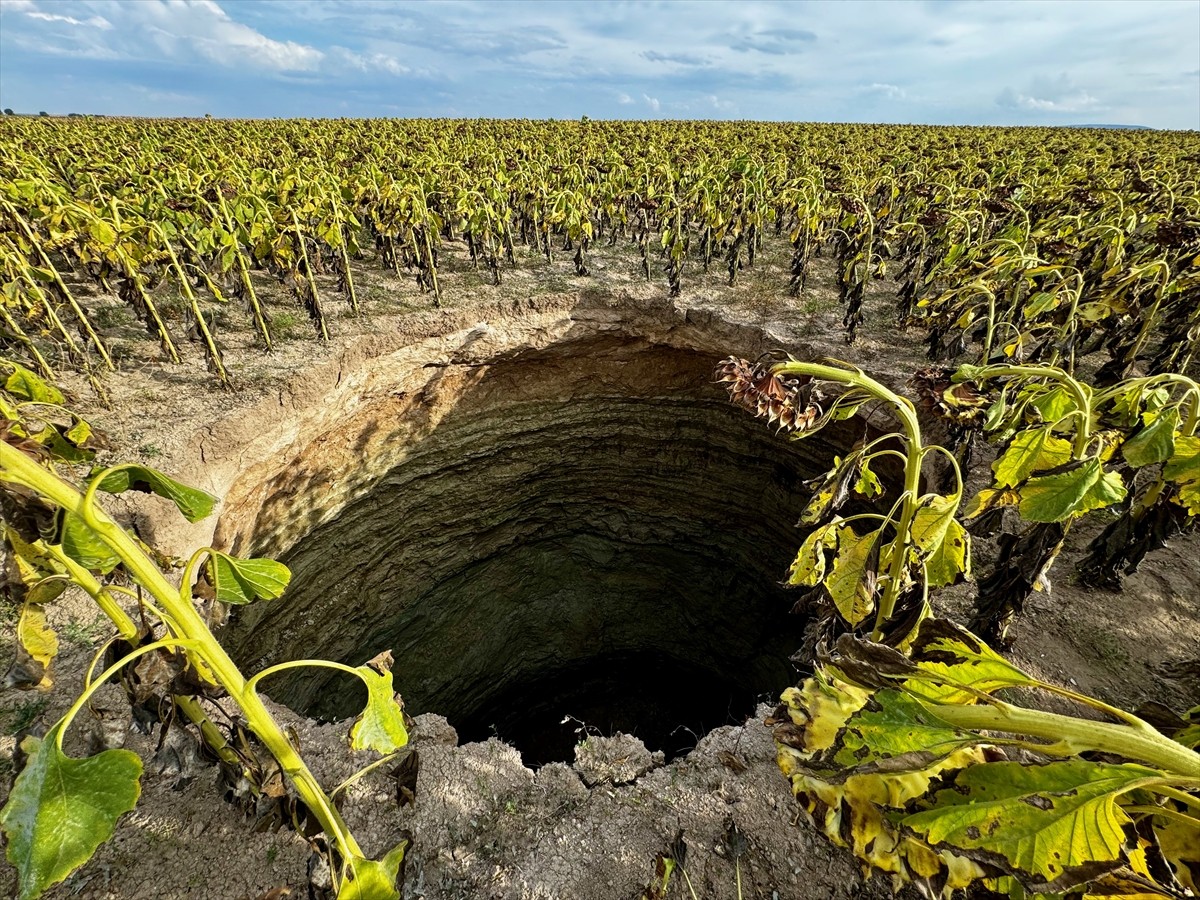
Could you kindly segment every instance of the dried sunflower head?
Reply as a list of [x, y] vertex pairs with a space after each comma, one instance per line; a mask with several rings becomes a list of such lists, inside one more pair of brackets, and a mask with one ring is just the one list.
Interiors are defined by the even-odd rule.
[[725, 384], [732, 402], [783, 430], [794, 431], [806, 431], [815, 428], [824, 415], [824, 399], [813, 383], [795, 376], [783, 376], [773, 372], [770, 366], [761, 362], [754, 363], [732, 356], [722, 361], [716, 369], [716, 382]]
[[1160, 221], [1156, 228], [1154, 241], [1161, 246], [1172, 249], [1180, 249], [1200, 241], [1200, 230], [1195, 223], [1184, 220]]
[[934, 366], [921, 369], [914, 373], [910, 383], [917, 395], [920, 407], [925, 412], [940, 418], [962, 423], [974, 421], [983, 417], [989, 404], [989, 400], [974, 382], [967, 381], [956, 383], [952, 381], [953, 369], [939, 366]]
[[1043, 251], [1051, 256], [1061, 258], [1070, 256], [1075, 252], [1075, 248], [1065, 241], [1059, 240], [1052, 240], [1044, 242], [1041, 246]]

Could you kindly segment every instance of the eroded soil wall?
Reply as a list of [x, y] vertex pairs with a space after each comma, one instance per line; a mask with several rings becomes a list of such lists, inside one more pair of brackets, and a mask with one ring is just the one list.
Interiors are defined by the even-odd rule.
[[[396, 463], [332, 517], [288, 497], [319, 504], [322, 493], [315, 473], [325, 472], [337, 497], [339, 474], [304, 456], [275, 483], [267, 507], [279, 528], [244, 535], [242, 553], [295, 531], [288, 517], [317, 523], [280, 556], [293, 570], [293, 584], [282, 600], [239, 610], [223, 639], [250, 672], [282, 660], [313, 656], [358, 664], [386, 649], [395, 655], [396, 683], [410, 711], [444, 714], [467, 740], [496, 733], [519, 746], [530, 764], [571, 758], [580, 721], [607, 734], [625, 730], [670, 755], [690, 747], [702, 732], [752, 715], [756, 700], [773, 699], [793, 678], [788, 656], [798, 647], [804, 620], [789, 613], [795, 598], [780, 586], [796, 548], [795, 520], [806, 492], [802, 482], [827, 468], [835, 451], [853, 441], [851, 425], [789, 443], [727, 403], [711, 374], [718, 357], [710, 346], [675, 346], [630, 329], [580, 326], [543, 346], [492, 350], [461, 362], [431, 359], [419, 367], [425, 379], [414, 391], [400, 387], [310, 445], [313, 453], [336, 459], [352, 458], [352, 448], [386, 444]], [[280, 676], [267, 690], [275, 698], [320, 719], [353, 716], [363, 701], [353, 680], [327, 669]]]

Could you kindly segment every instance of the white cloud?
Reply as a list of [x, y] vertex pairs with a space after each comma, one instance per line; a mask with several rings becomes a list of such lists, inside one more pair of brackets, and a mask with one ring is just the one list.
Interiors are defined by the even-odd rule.
[[362, 53], [357, 53], [345, 47], [336, 46], [331, 49], [330, 55], [332, 59], [343, 62], [347, 67], [362, 72], [379, 71], [398, 76], [408, 74], [412, 72], [411, 68], [401, 63], [392, 55], [380, 52]]
[[[108, 29], [112, 27], [111, 23], [101, 15], [93, 15], [83, 19], [70, 15], [46, 12], [38, 8], [34, 0], [0, 0], [0, 13], [20, 13], [32, 20], [54, 23], [60, 23], [73, 26], [86, 26], [102, 29]], [[76, 10], [75, 5], [66, 8]]]
[[92, 16], [85, 20], [81, 20], [73, 17], [42, 12], [35, 9], [23, 11], [30, 18], [50, 22], [59, 22], [75, 26], [88, 26], [107, 30], [113, 27], [109, 21], [101, 16]]
[[899, 100], [904, 99], [907, 95], [904, 89], [894, 84], [875, 82], [861, 88], [862, 93], [878, 95], [890, 100]]
[[[278, 73], [277, 82], [302, 80], [308, 93], [226, 91], [211, 104], [213, 114], [282, 109], [344, 115], [343, 101], [360, 114], [376, 114], [390, 103], [428, 116], [455, 110], [466, 115], [547, 116], [673, 114], [687, 104], [694, 114], [770, 119], [993, 124], [1095, 121], [1200, 129], [1200, 3], [1174, 0], [1091, 0], [1086, 17], [1062, 0], [1024, 0], [1019, 4], [913, 0], [818, 2], [803, 7], [775, 0], [581, 3], [564, 0], [501, 4], [475, 0], [429, 3], [418, 0], [286, 0], [234, 3], [173, 0], [0, 0], [0, 70], [7, 105], [56, 106], [41, 86], [67, 69], [87, 77], [108, 78], [98, 59], [143, 63], [144, 83], [178, 75], [180, 67], [193, 66], [192, 77], [226, 83], [222, 70]], [[429, 89], [396, 95], [394, 79], [429, 81]], [[98, 16], [113, 28], [85, 27]], [[64, 91], [60, 106], [78, 102]], [[85, 25], [44, 18], [57, 15]]]
[[1019, 92], [1009, 87], [1004, 88], [996, 98], [996, 103], [1003, 107], [1042, 112], [1056, 112], [1069, 113], [1086, 111], [1098, 108], [1101, 101], [1076, 84], [1064, 73], [1053, 79], [1034, 79], [1025, 91]]
[[1028, 109], [1048, 111], [1079, 111], [1093, 107], [1098, 103], [1097, 99], [1082, 91], [1077, 94], [1069, 97], [1051, 100], [1023, 95], [1017, 95], [1015, 99], [1018, 106]]
[[[139, 0], [127, 3], [76, 0], [69, 6], [41, 7], [30, 0], [4, 0], [3, 11], [17, 11], [35, 23], [72, 25], [71, 32], [16, 35], [13, 41], [28, 49], [43, 43], [42, 52], [84, 58], [142, 60], [157, 58], [184, 60], [197, 57], [231, 68], [253, 68], [287, 72], [315, 71], [325, 57], [324, 51], [298, 42], [276, 40], [247, 25], [234, 20], [214, 0]], [[48, 8], [70, 10], [72, 15], [44, 11]]]
[[277, 41], [244, 24], [234, 21], [214, 0], [142, 0], [128, 7], [141, 28], [149, 32], [163, 48], [176, 52], [185, 50], [189, 45], [208, 59], [226, 66], [248, 64], [255, 67], [285, 71], [313, 71], [326, 55], [316, 48], [290, 41]]
[[384, 54], [372, 54], [367, 60], [368, 65], [386, 72], [393, 75], [401, 75], [408, 74], [411, 70], [393, 57], [388, 56]]

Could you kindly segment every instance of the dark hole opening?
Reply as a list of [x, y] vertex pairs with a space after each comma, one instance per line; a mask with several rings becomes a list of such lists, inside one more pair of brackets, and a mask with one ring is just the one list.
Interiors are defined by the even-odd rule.
[[573, 761], [575, 747], [588, 735], [626, 733], [640, 738], [650, 751], [662, 751], [668, 761], [689, 752], [706, 732], [726, 724], [739, 724], [753, 714], [757, 703], [771, 694], [756, 694], [750, 687], [731, 681], [693, 661], [667, 658], [655, 651], [614, 653], [584, 660], [494, 696], [488, 709], [456, 723], [461, 741], [484, 740], [495, 734], [520, 750], [526, 766], [539, 766], [552, 761]]
[[[444, 714], [465, 742], [499, 736], [520, 749], [527, 766], [574, 759], [574, 748], [585, 734], [628, 732], [671, 758], [686, 752], [713, 727], [740, 722], [795, 680], [788, 658], [800, 644], [804, 621], [789, 613], [797, 595], [781, 586], [800, 539], [794, 523], [808, 496], [804, 481], [823, 471], [862, 426], [841, 422], [805, 441], [789, 442], [727, 403], [711, 379], [711, 354], [598, 338], [569, 357], [530, 354], [496, 364], [372, 491], [302, 538], [283, 558], [293, 568], [293, 583], [283, 601], [238, 609], [225, 637], [239, 661], [252, 671], [283, 659], [318, 656], [358, 665], [385, 649], [393, 651], [396, 684], [411, 714]], [[355, 716], [364, 694], [341, 676], [314, 669], [287, 673], [267, 688], [273, 698], [319, 719]]]

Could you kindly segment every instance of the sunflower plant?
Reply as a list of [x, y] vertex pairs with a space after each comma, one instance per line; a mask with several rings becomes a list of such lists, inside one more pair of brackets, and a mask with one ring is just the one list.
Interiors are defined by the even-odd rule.
[[[800, 516], [799, 525], [808, 530], [788, 574], [788, 585], [809, 589], [806, 600], [818, 608], [822, 632], [829, 637], [846, 630], [869, 631], [872, 639], [903, 646], [929, 611], [929, 589], [956, 583], [971, 575], [971, 537], [956, 519], [963, 492], [955, 459], [937, 444], [924, 444], [914, 404], [849, 364], [831, 360], [810, 363], [787, 358], [754, 362], [731, 357], [718, 366], [717, 379], [727, 387], [732, 401], [798, 439], [812, 435], [833, 421], [846, 420], [869, 407], [882, 407], [898, 426], [893, 432], [867, 429], [846, 455], [837, 457], [832, 468], [809, 484], [814, 491]], [[937, 454], [947, 458], [953, 476], [951, 489], [946, 494], [923, 488], [925, 462]], [[890, 461], [902, 467], [897, 491], [881, 473]], [[964, 386], [955, 402], [974, 409], [981, 401]], [[845, 515], [847, 504], [856, 499], [874, 508]]]
[[[393, 686], [390, 653], [357, 667], [323, 660], [291, 660], [246, 677], [211, 633], [206, 607], [278, 600], [291, 578], [286, 566], [266, 558], [239, 558], [210, 547], [198, 549], [174, 578], [171, 563], [116, 522], [99, 504], [98, 496], [136, 490], [169, 499], [189, 522], [211, 515], [217, 499], [146, 466], [125, 463], [89, 471], [102, 441], [95, 429], [68, 408], [60, 391], [20, 364], [0, 359], [0, 511], [8, 562], [4, 587], [20, 608], [15, 661], [5, 679], [10, 686], [47, 690], [58, 642], [45, 611], [71, 584], [90, 594], [117, 632], [100, 648], [87, 672], [82, 694], [42, 736], [27, 735], [19, 745], [24, 762], [0, 815], [9, 861], [17, 871], [19, 900], [33, 900], [82, 865], [113, 832], [120, 817], [135, 807], [140, 791], [141, 759], [128, 749], [110, 748], [80, 759], [64, 750], [64, 735], [103, 684], [121, 681], [142, 719], [165, 730], [184, 726], [215, 753], [226, 775], [246, 789], [258, 814], [314, 837], [323, 832], [339, 898], [399, 898], [396, 882], [410, 841], [405, 840], [379, 859], [367, 859], [328, 792], [259, 695], [259, 684], [274, 673], [298, 666], [332, 667], [360, 679], [367, 686], [368, 703], [348, 734], [349, 747], [381, 755], [370, 769], [406, 751], [408, 725]], [[224, 727], [211, 718], [204, 701], [229, 696], [242, 716]], [[276, 775], [287, 776], [291, 792], [272, 784]]]
[[[862, 438], [814, 487], [800, 523], [810, 528], [788, 580], [816, 591], [826, 624], [803, 661], [814, 659], [814, 675], [786, 691], [766, 724], [773, 726], [779, 765], [808, 819], [834, 843], [852, 850], [868, 873], [887, 873], [897, 887], [913, 883], [927, 896], [946, 898], [972, 884], [1013, 897], [1182, 898], [1196, 895], [1200, 848], [1200, 706], [1181, 716], [1156, 708], [1154, 723], [1082, 694], [1036, 679], [1013, 665], [962, 626], [929, 615], [928, 590], [969, 575], [969, 537], [955, 517], [962, 491], [956, 463], [947, 450], [956, 489], [947, 495], [921, 490], [922, 461], [942, 448], [922, 444], [914, 404], [845, 364], [726, 359], [716, 373], [735, 402], [800, 438], [877, 402], [894, 411], [901, 430]], [[1145, 379], [1111, 395], [1094, 396], [1060, 370], [1007, 369], [920, 372], [915, 382], [922, 406], [962, 420], [1004, 421], [1005, 394], [1020, 407], [1041, 402], [1045, 433], [1018, 429], [994, 468], [999, 477], [1021, 465], [1010, 502], [1035, 521], [1059, 522], [1106, 503], [1124, 482], [1095, 454], [1121, 452], [1128, 464], [1158, 465], [1185, 504], [1195, 495], [1195, 391], [1187, 383]], [[888, 511], [841, 516], [838, 511], [855, 493], [886, 507], [887, 493], [872, 466], [891, 455], [904, 463], [901, 486]], [[1093, 403], [1114, 402], [1134, 424], [1123, 441], [1105, 441], [1091, 432]], [[1077, 714], [1051, 713], [1027, 704], [1039, 693], [1075, 703]], [[1024, 445], [1060, 450], [1051, 440], [1067, 443], [1066, 456], [1043, 467]], [[980, 389], [993, 378], [1016, 378], [993, 400]], [[1054, 432], [1075, 421], [1074, 445]], [[987, 509], [986, 490], [972, 511]], [[865, 622], [873, 611], [874, 628], [867, 637]]]

